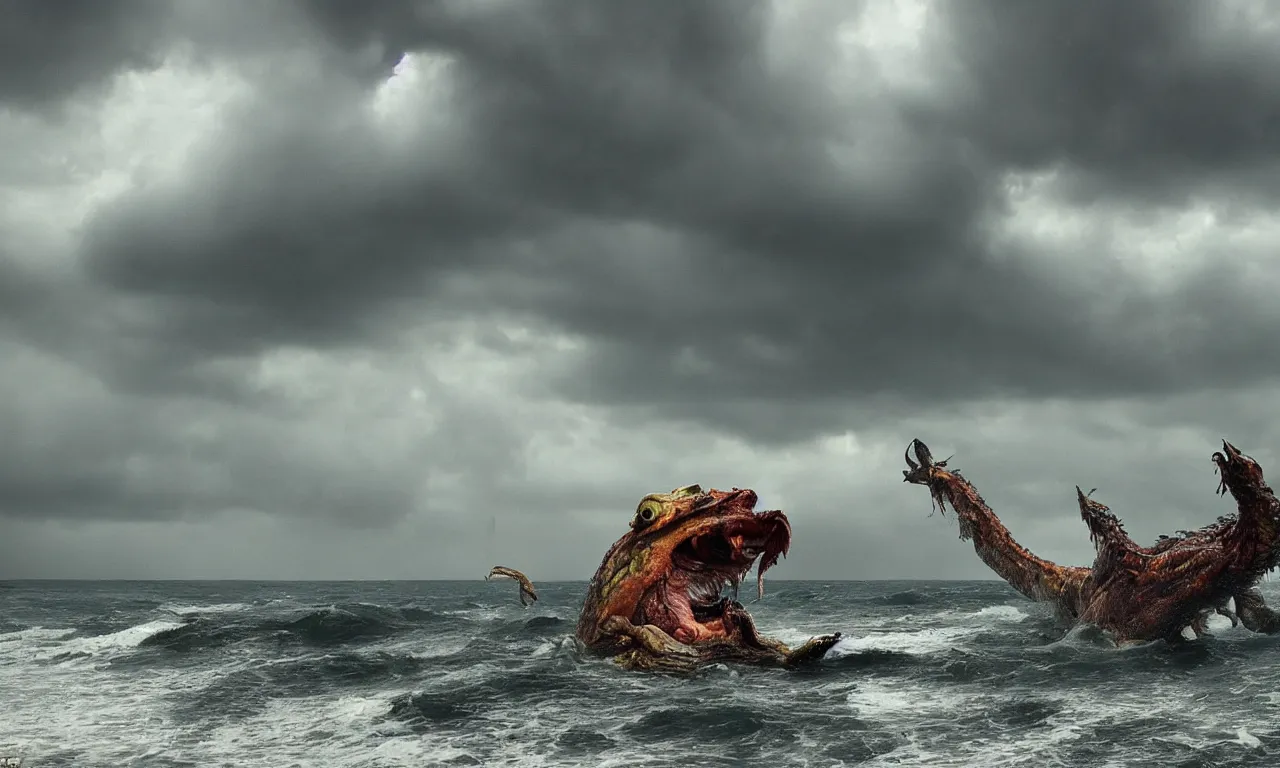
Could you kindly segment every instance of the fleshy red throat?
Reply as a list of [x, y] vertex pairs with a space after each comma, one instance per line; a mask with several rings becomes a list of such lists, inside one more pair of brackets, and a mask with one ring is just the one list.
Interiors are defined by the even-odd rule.
[[757, 562], [757, 594], [763, 598], [763, 574], [789, 551], [791, 532], [789, 522], [781, 511], [772, 510], [759, 513], [748, 513], [728, 518], [682, 541], [672, 553], [670, 570], [666, 578], [652, 587], [641, 602], [636, 620], [656, 625], [681, 642], [689, 643], [728, 637], [739, 631], [739, 622], [751, 618], [736, 600], [720, 596], [726, 586], [733, 586], [736, 598], [737, 587]]

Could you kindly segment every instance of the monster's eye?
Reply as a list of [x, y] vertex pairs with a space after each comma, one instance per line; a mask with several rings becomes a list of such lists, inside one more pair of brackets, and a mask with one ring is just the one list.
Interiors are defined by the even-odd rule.
[[636, 511], [635, 517], [632, 523], [632, 527], [650, 524], [656, 519], [660, 511], [659, 505], [655, 500], [647, 499], [640, 504]]

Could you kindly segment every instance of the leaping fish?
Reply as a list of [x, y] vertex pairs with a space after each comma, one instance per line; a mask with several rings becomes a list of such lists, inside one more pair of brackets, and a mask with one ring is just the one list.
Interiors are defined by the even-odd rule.
[[526, 608], [533, 602], [537, 601], [538, 597], [531, 581], [520, 571], [503, 566], [494, 566], [485, 578], [486, 582], [495, 576], [511, 578], [519, 583], [519, 597], [522, 605]]

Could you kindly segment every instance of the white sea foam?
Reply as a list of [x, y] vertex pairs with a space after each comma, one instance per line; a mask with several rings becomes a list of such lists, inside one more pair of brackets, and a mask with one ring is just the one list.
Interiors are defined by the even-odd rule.
[[[174, 602], [123, 630], [93, 638], [48, 626], [0, 635], [0, 687], [6, 695], [0, 753], [24, 752], [33, 766], [57, 753], [75, 764], [129, 764], [140, 759], [205, 765], [399, 768], [455, 761], [493, 766], [690, 764], [709, 749], [746, 756], [757, 765], [990, 766], [1066, 765], [1068, 750], [1089, 752], [1088, 765], [1119, 766], [1154, 755], [1208, 754], [1256, 759], [1275, 736], [1280, 683], [1268, 638], [1228, 629], [1219, 642], [1248, 649], [1250, 663], [1222, 665], [1150, 647], [1121, 655], [1092, 643], [1025, 645], [1035, 607], [1012, 604], [939, 611], [897, 606], [867, 615], [831, 615], [786, 605], [760, 610], [761, 631], [791, 644], [848, 625], [834, 656], [878, 650], [915, 655], [917, 659], [846, 668], [836, 664], [815, 674], [719, 669], [697, 681], [621, 672], [605, 661], [567, 662], [573, 642], [562, 626], [543, 632], [509, 632], [506, 624], [532, 613], [491, 608], [500, 625], [450, 622], [346, 647], [305, 650], [254, 641], [179, 653], [138, 650], [144, 639], [174, 626], [186, 607], [234, 623], [236, 609], [214, 610], [195, 602]], [[290, 681], [284, 666], [326, 658], [372, 657], [380, 652], [426, 662], [368, 680]], [[217, 703], [203, 716], [188, 704], [211, 693], [225, 697], [228, 674], [270, 672], [252, 695], [255, 705], [228, 717]], [[393, 699], [417, 690], [461, 710], [436, 721], [389, 716]], [[476, 659], [443, 659], [473, 644]], [[706, 719], [706, 731], [689, 729], [685, 717]], [[657, 747], [649, 727], [670, 728]], [[136, 652], [158, 660], [121, 662]], [[953, 648], [970, 654], [953, 667]], [[520, 683], [512, 694], [501, 692], [512, 677]], [[980, 674], [990, 664], [997, 681]]]
[[[144, 751], [138, 744], [151, 740], [146, 734], [166, 733], [171, 720], [166, 697], [176, 692], [204, 687], [229, 670], [215, 669], [184, 671], [153, 669], [144, 674], [114, 674], [109, 664], [76, 663], [85, 656], [102, 656], [137, 646], [143, 639], [178, 624], [158, 620], [99, 637], [68, 638], [48, 645], [49, 630], [19, 632], [31, 640], [5, 652], [6, 660], [18, 663], [0, 664], [0, 688], [5, 694], [0, 753], [15, 752], [31, 756], [30, 763], [39, 765], [37, 756], [71, 751], [79, 754], [78, 760], [86, 763], [127, 764]], [[46, 661], [66, 655], [70, 661], [50, 665]]]
[[55, 628], [33, 627], [28, 629], [7, 633], [0, 633], [0, 653], [59, 640], [75, 633], [73, 628]]
[[1015, 606], [1009, 605], [998, 605], [983, 608], [969, 616], [981, 621], [1008, 622], [1021, 622], [1029, 618], [1029, 614]]
[[916, 655], [944, 652], [963, 645], [963, 639], [974, 634], [972, 629], [964, 627], [942, 627], [940, 628], [926, 628], [912, 632], [887, 631], [868, 634], [856, 637], [843, 637], [828, 653], [833, 656], [840, 656], [871, 651], [884, 651]]
[[[1246, 706], [1232, 715], [1203, 700], [1188, 703], [1184, 686], [1170, 683], [1107, 686], [1105, 690], [1038, 692], [1019, 689], [1002, 694], [984, 686], [949, 686], [893, 677], [862, 681], [846, 696], [847, 703], [861, 717], [900, 729], [906, 735], [903, 745], [866, 763], [871, 766], [927, 766], [931, 768], [959, 768], [976, 765], [1000, 767], [1053, 764], [1060, 744], [1095, 734], [1100, 729], [1141, 722], [1144, 733], [1156, 722], [1167, 723], [1145, 739], [1177, 745], [1180, 751], [1196, 752], [1227, 744], [1250, 750], [1262, 748], [1262, 742], [1250, 729], [1269, 735], [1275, 731], [1265, 713], [1253, 713]], [[945, 727], [955, 717], [973, 714], [1003, 704], [1021, 704], [1033, 699], [1047, 703], [1052, 711], [1038, 728], [986, 730], [980, 738], [959, 738]], [[1113, 745], [1118, 753], [1136, 754], [1143, 741]], [[1236, 725], [1241, 717], [1250, 720], [1250, 726]], [[1126, 765], [1124, 761], [1099, 763], [1099, 765]]]
[[1236, 742], [1251, 749], [1261, 747], [1262, 743], [1257, 737], [1252, 734], [1246, 729], [1242, 727], [1236, 730]]
[[[844, 632], [844, 636], [828, 654], [835, 657], [870, 651], [886, 651], [916, 655], [937, 653], [964, 647], [969, 638], [975, 637], [990, 627], [1024, 621], [1031, 616], [1016, 606], [1008, 605], [987, 606], [975, 612], [962, 612], [951, 610], [860, 620], [855, 630]], [[802, 643], [815, 635], [826, 633], [832, 629], [803, 629], [795, 627], [784, 627], [774, 631], [762, 626], [761, 631], [790, 645]], [[917, 625], [919, 629], [902, 630], [903, 625]]]
[[945, 717], [966, 708], [974, 695], [957, 690], [915, 683], [904, 679], [888, 678], [884, 679], [869, 679], [857, 681], [853, 690], [847, 694], [846, 701], [859, 717], [874, 719], [898, 719], [908, 714], [928, 719]]
[[55, 649], [49, 649], [50, 653], [36, 658], [51, 659], [60, 656], [97, 656], [137, 647], [148, 638], [160, 633], [182, 627], [183, 623], [170, 621], [156, 620], [104, 635], [70, 638]]
[[192, 605], [165, 603], [160, 606], [159, 610], [182, 616], [187, 616], [197, 614], [221, 614], [239, 612], [249, 610], [252, 606], [245, 603], [222, 603], [202, 605]]
[[371, 757], [371, 748], [393, 765], [421, 765], [424, 761], [436, 759], [428, 739], [416, 739], [410, 734], [385, 740], [375, 746], [369, 743], [371, 722], [387, 712], [387, 695], [407, 694], [406, 690], [375, 695], [322, 696], [271, 701], [260, 715], [220, 726], [203, 734], [193, 743], [171, 749], [165, 757], [177, 760], [189, 760], [198, 757], [200, 763], [217, 764], [225, 763], [250, 768], [270, 768], [283, 765], [316, 766], [352, 765]]
[[15, 661], [37, 662], [57, 660], [73, 661], [77, 659], [101, 656], [136, 647], [148, 638], [158, 633], [185, 626], [178, 622], [158, 620], [131, 627], [112, 633], [94, 636], [68, 637], [76, 631], [72, 629], [50, 629], [36, 628], [0, 636], [0, 655], [6, 656]]

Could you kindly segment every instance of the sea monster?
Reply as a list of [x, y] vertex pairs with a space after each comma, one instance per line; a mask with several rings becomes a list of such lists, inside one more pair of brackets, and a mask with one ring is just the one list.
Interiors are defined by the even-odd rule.
[[[1133, 560], [1181, 554], [1183, 559], [1198, 551], [1206, 551], [1228, 561], [1229, 568], [1224, 577], [1231, 585], [1230, 590], [1212, 609], [1218, 613], [1254, 632], [1273, 634], [1280, 632], [1280, 614], [1269, 608], [1256, 584], [1264, 573], [1280, 566], [1280, 503], [1266, 482], [1260, 465], [1224, 439], [1223, 450], [1210, 456], [1220, 477], [1219, 496], [1230, 492], [1237, 504], [1237, 514], [1219, 517], [1217, 521], [1195, 531], [1181, 531], [1177, 537], [1161, 536], [1153, 547], [1140, 547], [1128, 536], [1119, 520], [1108, 508], [1077, 488], [1081, 515], [1089, 526], [1101, 558], [1105, 549], [1110, 559]], [[1205, 623], [1203, 615], [1190, 625], [1197, 635], [1205, 634]]]
[[485, 578], [486, 582], [495, 576], [511, 578], [519, 583], [519, 598], [522, 605], [527, 608], [532, 603], [537, 601], [538, 597], [531, 581], [520, 571], [503, 566], [494, 566]]
[[1152, 548], [1139, 547], [1126, 535], [1119, 520], [1106, 507], [1076, 488], [1081, 514], [1098, 549], [1092, 568], [1063, 566], [1038, 558], [1016, 542], [969, 481], [942, 461], [934, 461], [926, 444], [914, 439], [905, 458], [904, 481], [928, 486], [934, 502], [945, 509], [947, 503], [956, 511], [962, 539], [972, 539], [980, 558], [1022, 594], [1032, 599], [1053, 604], [1061, 618], [1095, 624], [1121, 643], [1161, 639], [1176, 641], [1188, 625], [1200, 634], [1209, 611], [1226, 612], [1225, 605], [1234, 597], [1238, 613], [1251, 629], [1263, 627], [1274, 614], [1267, 609], [1254, 585], [1275, 562], [1278, 531], [1275, 500], [1261, 480], [1261, 469], [1224, 441], [1225, 453], [1213, 455], [1226, 487], [1236, 495], [1241, 514], [1177, 539], [1165, 539]]
[[[1259, 575], [1280, 566], [1280, 502], [1266, 482], [1260, 465], [1224, 440], [1224, 452], [1215, 452], [1212, 457], [1221, 478], [1219, 494], [1231, 493], [1237, 504], [1236, 522], [1242, 519], [1257, 520], [1260, 535], [1257, 540], [1244, 545], [1255, 550], [1252, 568]], [[1234, 592], [1235, 613], [1245, 627], [1255, 632], [1270, 634], [1280, 633], [1280, 614], [1269, 608], [1256, 584], [1259, 579], [1255, 579], [1244, 588]], [[1224, 528], [1233, 521], [1228, 518], [1223, 521]]]
[[[757, 561], [757, 599], [764, 598], [763, 574], [789, 552], [792, 526], [783, 511], [754, 511], [758, 496], [751, 489], [708, 490], [694, 484], [665, 493], [646, 495], [640, 502], [625, 534], [609, 548], [589, 586], [577, 623], [576, 638], [591, 653], [611, 657], [626, 669], [688, 674], [707, 664], [722, 662], [791, 668], [820, 660], [842, 635], [838, 633], [815, 637], [794, 649], [758, 633], [752, 616], [736, 598], [738, 585]], [[734, 597], [720, 597], [725, 585], [733, 585]]]

